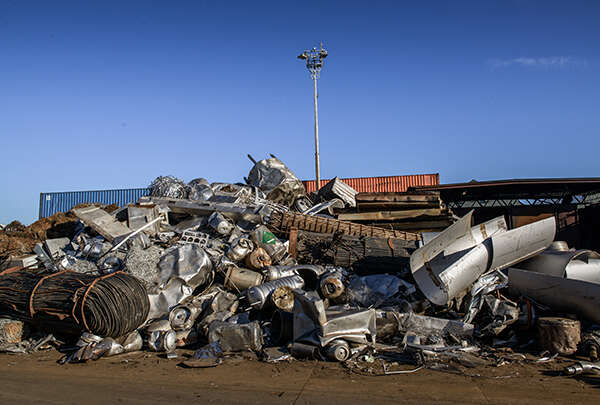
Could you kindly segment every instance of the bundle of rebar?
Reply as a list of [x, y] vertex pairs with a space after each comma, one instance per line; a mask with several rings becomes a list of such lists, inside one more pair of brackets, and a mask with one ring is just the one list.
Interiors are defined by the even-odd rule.
[[66, 270], [54, 273], [37, 270], [22, 270], [0, 275], [0, 313], [34, 324], [42, 329], [59, 334], [78, 334], [84, 331], [104, 337], [120, 337], [135, 330], [145, 322], [150, 308], [146, 289], [135, 277], [121, 272], [100, 276], [78, 273]]
[[361, 237], [339, 234], [329, 234], [298, 231], [290, 233], [290, 252], [300, 263], [328, 265], [328, 264], [350, 268], [360, 274], [369, 274], [381, 272], [393, 273], [400, 272], [402, 268], [408, 266], [410, 254], [416, 247], [414, 242], [393, 238]]

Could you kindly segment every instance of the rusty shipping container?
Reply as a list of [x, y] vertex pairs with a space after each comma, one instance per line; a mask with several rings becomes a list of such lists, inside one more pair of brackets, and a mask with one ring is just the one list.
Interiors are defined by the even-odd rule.
[[[439, 185], [439, 173], [433, 174], [408, 175], [396, 176], [371, 177], [353, 178], [347, 178], [339, 179], [353, 188], [358, 192], [406, 192], [409, 187], [426, 186], [432, 186]], [[316, 191], [316, 180], [302, 181], [308, 193]], [[321, 185], [323, 186], [328, 183], [331, 179], [321, 179]]]

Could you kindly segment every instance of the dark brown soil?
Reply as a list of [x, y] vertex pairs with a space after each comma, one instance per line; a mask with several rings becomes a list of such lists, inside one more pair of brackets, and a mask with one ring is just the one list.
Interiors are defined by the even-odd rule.
[[36, 243], [48, 239], [62, 237], [73, 237], [77, 223], [77, 219], [73, 214], [60, 212], [49, 217], [41, 219], [26, 227], [17, 221], [14, 221], [6, 226], [5, 229], [0, 231], [0, 261], [11, 256], [17, 256], [25, 254], [32, 253]]
[[55, 363], [59, 356], [58, 352], [45, 352], [32, 355], [0, 355], [1, 403], [22, 404], [95, 404], [118, 403], [153, 404], [222, 403], [293, 404], [324, 403], [332, 405], [395, 403], [418, 404], [596, 404], [600, 403], [600, 377], [594, 376], [561, 377], [558, 371], [568, 364], [560, 361], [544, 364], [510, 365], [469, 369], [470, 376], [427, 370], [421, 370], [412, 374], [374, 377], [356, 374], [335, 363], [313, 362], [300, 362], [269, 364], [256, 361], [231, 359], [216, 368], [198, 369], [185, 369], [178, 366], [182, 359], [168, 360], [151, 353], [133, 353], [86, 363], [61, 366]]

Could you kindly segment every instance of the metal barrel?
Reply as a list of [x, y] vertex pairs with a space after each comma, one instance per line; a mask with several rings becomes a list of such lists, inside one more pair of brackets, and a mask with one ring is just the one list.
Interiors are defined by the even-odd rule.
[[247, 269], [235, 267], [230, 267], [226, 275], [225, 285], [229, 287], [233, 287], [238, 290], [242, 291], [252, 287], [260, 285], [262, 282], [264, 277], [259, 273]]
[[293, 275], [295, 276], [286, 277], [270, 281], [266, 283], [250, 288], [246, 292], [246, 298], [249, 305], [255, 309], [262, 309], [268, 301], [269, 297], [274, 290], [280, 287], [287, 286], [293, 289], [304, 287], [304, 280], [299, 275]]
[[342, 362], [348, 359], [350, 355], [350, 349], [348, 343], [344, 340], [340, 339], [336, 339], [331, 342], [325, 347], [324, 352], [325, 356], [329, 359], [335, 361]]

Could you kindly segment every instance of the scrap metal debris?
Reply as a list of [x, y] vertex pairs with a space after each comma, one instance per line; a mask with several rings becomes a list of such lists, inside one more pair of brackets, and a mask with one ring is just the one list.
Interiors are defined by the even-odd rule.
[[[65, 234], [36, 240], [35, 255], [9, 257], [0, 273], [0, 351], [29, 353], [60, 337], [65, 353], [62, 363], [83, 362], [143, 349], [163, 353], [169, 358], [180, 358], [180, 347], [197, 350], [180, 364], [189, 367], [215, 367], [231, 356], [252, 353], [264, 361], [275, 362], [304, 358], [341, 362], [353, 370], [378, 375], [414, 373], [423, 368], [454, 372], [484, 365], [501, 366], [531, 358], [532, 350], [549, 350], [549, 356], [583, 354], [596, 362], [600, 348], [598, 304], [600, 300], [600, 254], [586, 250], [569, 250], [553, 242], [557, 229], [552, 217], [510, 230], [503, 216], [474, 225], [472, 211], [436, 235], [407, 232], [332, 219], [340, 209], [357, 209], [357, 193], [336, 177], [310, 199], [298, 178], [276, 157], [254, 162], [245, 184], [211, 183], [201, 177], [187, 183], [164, 175], [151, 182], [150, 195], [111, 214], [98, 206], [77, 207], [68, 216], [81, 220]], [[424, 209], [441, 206], [439, 195], [379, 196], [361, 196], [363, 204]], [[598, 369], [598, 364], [579, 362], [564, 371], [570, 375]], [[53, 333], [51, 338], [31, 338], [41, 331]], [[6, 229], [24, 233], [15, 223]]]

